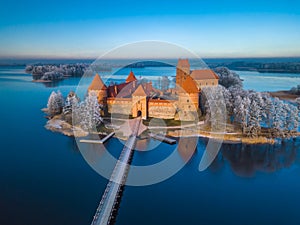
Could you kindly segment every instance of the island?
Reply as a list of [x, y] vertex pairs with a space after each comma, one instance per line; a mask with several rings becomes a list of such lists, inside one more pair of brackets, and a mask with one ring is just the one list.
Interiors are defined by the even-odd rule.
[[49, 82], [58, 81], [63, 79], [67, 77], [78, 76], [82, 76], [86, 70], [89, 66], [89, 64], [85, 63], [78, 63], [74, 64], [41, 64], [27, 65], [25, 69], [25, 73], [32, 74], [33, 80], [35, 82]]
[[[73, 91], [64, 99], [60, 92], [53, 92], [49, 98], [46, 112], [49, 119], [45, 128], [61, 132], [68, 135], [83, 136], [91, 133], [108, 134], [114, 130], [116, 131], [133, 118], [141, 118], [145, 127], [143, 135], [152, 134], [158, 134], [165, 130], [164, 134], [171, 137], [194, 136], [200, 136], [215, 139], [220, 139], [230, 143], [247, 143], [251, 144], [264, 143], [274, 143], [285, 139], [299, 136], [299, 103], [283, 101], [269, 93], [263, 93], [250, 90], [244, 90], [242, 81], [237, 73], [231, 71], [225, 67], [220, 67], [213, 69], [190, 69], [189, 59], [179, 59], [176, 68], [176, 87], [168, 88], [168, 78], [164, 77], [164, 84], [162, 89], [155, 88], [152, 81], [138, 80], [132, 69], [124, 83], [105, 85], [99, 74], [95, 74], [92, 82], [88, 88], [86, 97], [82, 102]], [[163, 121], [163, 128], [159, 123], [155, 124], [154, 120]], [[122, 135], [126, 140], [126, 133]]]

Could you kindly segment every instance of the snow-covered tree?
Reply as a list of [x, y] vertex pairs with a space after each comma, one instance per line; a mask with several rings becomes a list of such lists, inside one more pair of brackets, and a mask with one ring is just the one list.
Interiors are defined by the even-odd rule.
[[264, 112], [263, 115], [263, 119], [266, 125], [270, 128], [272, 124], [272, 116], [274, 112], [274, 106], [273, 101], [270, 95], [266, 93], [263, 93], [262, 96], [264, 102], [264, 106], [263, 108]]
[[75, 124], [79, 125], [84, 129], [90, 131], [94, 130], [95, 131], [100, 124], [103, 123], [103, 120], [100, 113], [101, 107], [98, 102], [97, 96], [94, 92], [90, 92], [87, 96], [85, 100], [81, 103], [80, 103], [78, 107], [74, 108], [73, 118], [73, 122], [75, 122]]
[[227, 119], [226, 103], [223, 94], [222, 87], [220, 86], [216, 86], [218, 87], [204, 87], [202, 90], [206, 97], [205, 109], [206, 113], [206, 122], [209, 123], [214, 131], [224, 131], [226, 125]]
[[158, 89], [162, 90], [160, 89], [162, 89], [161, 84], [161, 79], [162, 81], [161, 77], [158, 77], [157, 81], [157, 85], [156, 85]]
[[167, 76], [163, 76], [161, 79], [161, 89], [162, 91], [166, 91], [169, 87], [170, 83], [170, 81]]
[[241, 111], [241, 126], [243, 133], [244, 134], [248, 133], [249, 121], [250, 115], [250, 111], [249, 113], [251, 101], [248, 96], [244, 96], [242, 100]]
[[233, 113], [234, 109], [233, 104], [234, 101], [230, 91], [224, 87], [220, 85], [219, 88], [221, 91], [223, 95], [223, 97], [225, 101], [226, 109], [228, 118], [232, 123], [232, 119], [231, 116], [232, 118], [234, 111]]
[[296, 100], [296, 103], [299, 110], [300, 110], [300, 98], [299, 96]]
[[66, 99], [65, 104], [63, 108], [63, 113], [66, 114], [72, 113], [73, 108], [77, 106], [80, 100], [76, 94], [72, 91], [68, 94], [68, 95]]
[[60, 91], [55, 92], [53, 91], [50, 96], [48, 100], [48, 102], [47, 106], [49, 114], [52, 115], [60, 114], [64, 105], [64, 100], [62, 95]]
[[258, 103], [253, 99], [252, 98], [249, 109], [249, 114], [248, 129], [248, 136], [255, 137], [257, 137], [260, 133], [261, 127], [260, 123], [261, 123], [262, 116], [261, 118], [261, 109]]
[[296, 106], [295, 106], [291, 104], [286, 103], [285, 105], [286, 117], [284, 125], [286, 130], [290, 133], [294, 132], [298, 130], [299, 122], [299, 111]]
[[283, 135], [282, 129], [283, 127], [283, 120], [282, 115], [284, 114], [283, 111], [283, 102], [278, 99], [279, 98], [274, 98], [274, 109], [273, 113], [272, 118], [273, 123], [272, 124], [273, 136], [278, 137]]
[[228, 68], [224, 67], [220, 67], [213, 70], [218, 74], [219, 78], [219, 84], [225, 87], [226, 88], [228, 88], [232, 86], [242, 87], [242, 81], [237, 73], [230, 71]]

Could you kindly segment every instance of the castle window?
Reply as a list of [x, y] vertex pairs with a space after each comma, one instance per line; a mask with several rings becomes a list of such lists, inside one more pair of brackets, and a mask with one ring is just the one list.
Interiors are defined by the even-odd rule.
[[214, 82], [212, 82], [212, 85], [214, 85]]
[[189, 99], [186, 101], [189, 102]]
[[206, 84], [207, 85], [208, 85], [207, 81]]

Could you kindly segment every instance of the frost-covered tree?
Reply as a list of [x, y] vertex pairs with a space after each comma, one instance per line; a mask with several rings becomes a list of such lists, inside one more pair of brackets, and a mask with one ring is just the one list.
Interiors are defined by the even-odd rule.
[[234, 117], [234, 121], [238, 123], [241, 123], [244, 111], [243, 102], [243, 101], [242, 97], [238, 95], [234, 98], [233, 107]]
[[226, 88], [228, 88], [232, 86], [242, 87], [242, 81], [237, 73], [230, 71], [228, 68], [224, 67], [220, 67], [213, 70], [218, 74], [219, 78], [219, 84], [225, 87]]
[[162, 89], [161, 84], [161, 79], [162, 81], [161, 77], [158, 77], [157, 81], [157, 85], [156, 85], [158, 89], [162, 90], [160, 89]]
[[284, 114], [283, 111], [283, 102], [278, 99], [279, 98], [274, 98], [274, 109], [273, 113], [272, 118], [273, 123], [272, 124], [273, 136], [278, 137], [283, 135], [282, 129], [283, 127], [283, 120], [282, 115]]
[[205, 109], [206, 113], [206, 122], [209, 123], [214, 131], [224, 131], [226, 125], [227, 119], [226, 105], [225, 100], [223, 96], [223, 91], [221, 86], [216, 86], [218, 87], [204, 87], [202, 90], [206, 97]]
[[266, 93], [263, 93], [262, 96], [264, 103], [263, 111], [264, 109], [263, 119], [267, 127], [268, 126], [270, 128], [272, 124], [272, 116], [274, 112], [274, 106], [273, 101], [270, 95]]
[[299, 96], [296, 100], [296, 103], [299, 110], [300, 110], [300, 98]]
[[68, 114], [72, 113], [73, 108], [77, 106], [80, 101], [80, 100], [76, 94], [72, 91], [68, 94], [68, 95], [65, 101], [65, 104], [63, 108], [63, 112], [65, 115]]
[[221, 91], [225, 102], [226, 108], [228, 119], [229, 119], [231, 123], [233, 118], [232, 118], [234, 111], [234, 107], [233, 105], [234, 101], [230, 91], [224, 87], [223, 86], [219, 86], [219, 88]]
[[262, 121], [262, 118], [266, 118], [266, 115], [264, 110], [265, 106], [265, 102], [263, 98], [261, 93], [259, 92], [251, 92], [249, 96], [251, 100], [251, 101], [255, 101], [259, 110], [259, 115], [261, 118]]
[[48, 112], [50, 115], [54, 115], [59, 114], [62, 112], [62, 109], [64, 105], [64, 100], [62, 95], [60, 91], [55, 92], [53, 91], [49, 97], [47, 107], [48, 108]]
[[169, 87], [170, 83], [170, 81], [167, 76], [163, 76], [161, 79], [161, 89], [162, 91], [166, 91]]
[[289, 118], [290, 130], [292, 131], [296, 131], [294, 132], [298, 131], [299, 123], [300, 120], [299, 115], [299, 111], [297, 107], [293, 105], [290, 105], [290, 114]]
[[285, 107], [284, 107], [286, 115], [285, 121], [284, 123], [284, 127], [286, 131], [286, 132], [289, 136], [292, 132], [296, 132], [298, 130], [299, 122], [299, 111], [296, 106], [295, 106], [291, 104], [285, 103]]
[[249, 112], [251, 101], [248, 96], [244, 96], [246, 97], [243, 97], [241, 108], [241, 126], [243, 133], [244, 134], [248, 133], [249, 129], [248, 130], [249, 124], [250, 112]]
[[83, 102], [79, 104], [79, 106], [75, 108], [73, 115], [73, 122], [75, 122], [75, 124], [79, 125], [84, 129], [88, 131], [96, 131], [97, 127], [102, 123], [103, 123], [103, 120], [100, 113], [101, 107], [98, 102], [97, 95], [93, 92], [92, 92], [88, 94], [86, 98]]
[[260, 133], [261, 129], [261, 125], [260, 125], [262, 117], [260, 116], [262, 115], [261, 112], [262, 111], [261, 108], [257, 102], [253, 99], [252, 99], [250, 104], [249, 111], [249, 117], [248, 124], [247, 129], [248, 127], [248, 131], [247, 135], [253, 137], [257, 137]]

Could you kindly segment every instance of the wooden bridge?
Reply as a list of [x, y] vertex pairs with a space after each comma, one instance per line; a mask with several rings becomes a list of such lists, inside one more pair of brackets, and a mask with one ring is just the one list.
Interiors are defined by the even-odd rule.
[[127, 141], [122, 151], [114, 169], [109, 182], [108, 183], [105, 190], [99, 205], [93, 218], [92, 225], [109, 225], [115, 222], [116, 213], [118, 209], [118, 206], [120, 202], [124, 184], [126, 183], [129, 167], [133, 156], [135, 144], [136, 144], [136, 139], [138, 135], [141, 122], [141, 118], [134, 119], [135, 120], [132, 132]]

